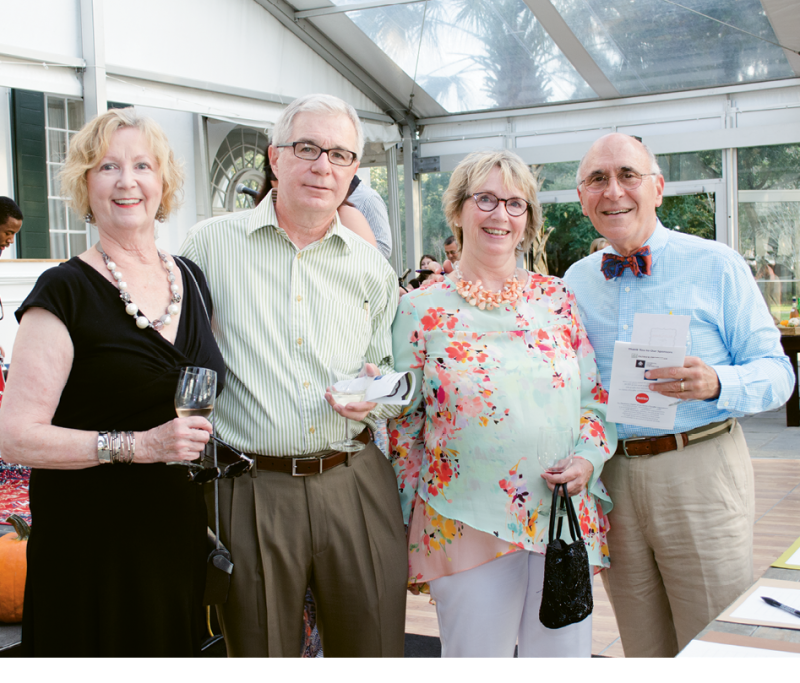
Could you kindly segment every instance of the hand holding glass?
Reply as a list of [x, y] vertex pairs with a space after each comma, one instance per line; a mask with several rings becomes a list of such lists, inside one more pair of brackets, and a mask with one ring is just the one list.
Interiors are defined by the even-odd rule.
[[[332, 357], [329, 366], [329, 373], [330, 389], [333, 400], [338, 404], [342, 406], [363, 401], [365, 396], [365, 390], [349, 391], [346, 386], [346, 381], [367, 375], [366, 359], [362, 357], [355, 360], [351, 355], [343, 354], [337, 354]], [[332, 449], [348, 452], [356, 452], [362, 450], [366, 446], [360, 442], [352, 440], [349, 435], [349, 420], [345, 415], [345, 436], [344, 440], [334, 442], [330, 444]], [[340, 388], [335, 389], [334, 385], [341, 382], [345, 383], [345, 389]]]
[[572, 463], [574, 451], [573, 430], [569, 427], [566, 428], [542, 428], [539, 433], [538, 448], [538, 456], [539, 462], [544, 471], [551, 474], [564, 472]]
[[[208, 419], [212, 413], [216, 394], [217, 375], [214, 370], [198, 367], [182, 367], [175, 396], [175, 406], [178, 417], [202, 416]], [[188, 461], [174, 461], [166, 464], [188, 466], [192, 464]]]

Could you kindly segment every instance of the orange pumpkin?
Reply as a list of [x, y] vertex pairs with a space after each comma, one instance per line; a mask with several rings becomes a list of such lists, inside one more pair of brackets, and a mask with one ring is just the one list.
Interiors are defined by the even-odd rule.
[[0, 537], [0, 622], [15, 623], [22, 621], [24, 591], [26, 578], [26, 555], [27, 543], [30, 532], [28, 524], [18, 515], [12, 515], [6, 520], [14, 526], [16, 534], [8, 533]]

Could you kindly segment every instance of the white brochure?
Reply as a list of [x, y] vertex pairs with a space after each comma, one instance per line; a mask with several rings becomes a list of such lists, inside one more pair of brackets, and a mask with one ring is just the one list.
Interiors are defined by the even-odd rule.
[[607, 419], [614, 422], [673, 431], [678, 400], [650, 390], [648, 386], [656, 381], [645, 379], [645, 372], [659, 368], [684, 366], [685, 345], [657, 347], [617, 341], [615, 344], [609, 391]]
[[337, 391], [348, 394], [357, 394], [365, 392], [364, 401], [374, 402], [379, 404], [404, 405], [408, 404], [414, 392], [415, 378], [412, 372], [405, 372], [373, 377], [366, 376], [337, 382], [333, 387]]

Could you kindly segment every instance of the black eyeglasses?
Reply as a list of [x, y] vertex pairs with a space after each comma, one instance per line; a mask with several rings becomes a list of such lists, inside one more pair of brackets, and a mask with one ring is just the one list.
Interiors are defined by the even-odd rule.
[[[637, 189], [642, 184], [644, 176], [654, 176], [659, 174], [653, 173], [640, 174], [631, 170], [622, 170], [615, 176], [620, 187], [629, 190]], [[588, 192], [595, 193], [599, 193], [606, 190], [610, 180], [610, 176], [603, 174], [595, 174], [589, 176], [583, 180], [578, 184], [583, 184]]]
[[222, 470], [218, 467], [213, 466], [209, 467], [193, 464], [189, 464], [188, 478], [192, 483], [203, 484], [217, 479], [226, 478], [236, 478], [251, 470], [255, 461], [228, 444], [218, 437], [212, 435], [211, 438], [221, 445], [228, 449], [239, 458], [239, 461], [230, 464]]
[[274, 145], [278, 148], [283, 148], [292, 147], [295, 156], [301, 159], [310, 161], [319, 159], [322, 153], [326, 153], [331, 164], [345, 167], [350, 166], [357, 160], [357, 155], [353, 152], [343, 149], [336, 148], [332, 149], [326, 149], [312, 143], [299, 141], [291, 143]]
[[523, 215], [531, 204], [527, 201], [518, 197], [514, 197], [506, 199], [499, 198], [490, 192], [474, 193], [472, 196], [480, 210], [487, 212], [491, 212], [498, 206], [499, 202], [504, 202], [507, 213], [514, 218]]

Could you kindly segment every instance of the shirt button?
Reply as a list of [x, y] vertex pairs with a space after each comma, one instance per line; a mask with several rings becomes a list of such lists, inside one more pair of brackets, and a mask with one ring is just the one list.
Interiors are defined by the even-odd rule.
[[303, 340], [302, 338], [298, 338], [296, 341], [297, 345], [301, 345], [303, 344]]
[[297, 257], [298, 259], [302, 258], [302, 252], [298, 252]]
[[296, 297], [296, 301], [298, 302], [302, 301], [302, 297], [303, 296], [299, 295]]
[[303, 387], [305, 388], [309, 388], [310, 386], [310, 382], [306, 381], [303, 383]]
[[729, 406], [729, 402], [727, 400], [724, 404], [726, 408], [727, 407]]
[[624, 326], [623, 324], [623, 329], [626, 330], [628, 329], [628, 325], [626, 323]]
[[316, 433], [315, 432], [315, 426], [314, 428], [313, 426], [309, 428], [309, 432], [312, 434]]
[[630, 290], [630, 287], [626, 287], [625, 290], [627, 292], [631, 291]]

